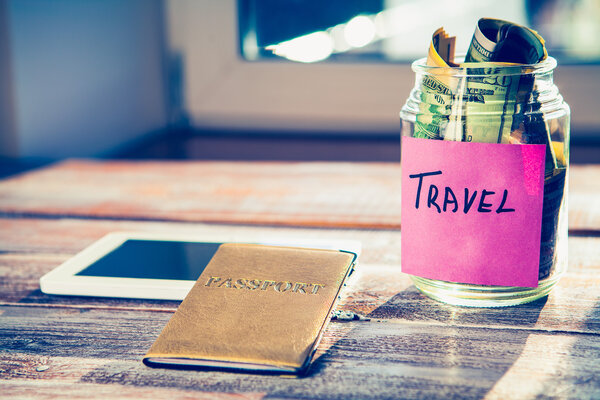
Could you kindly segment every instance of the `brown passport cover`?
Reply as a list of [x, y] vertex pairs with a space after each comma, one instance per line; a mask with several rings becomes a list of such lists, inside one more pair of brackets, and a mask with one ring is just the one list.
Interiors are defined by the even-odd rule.
[[144, 364], [151, 366], [167, 366], [171, 365], [226, 368], [300, 373], [308, 366], [345, 279], [352, 271], [357, 256], [353, 253], [342, 251], [266, 246], [262, 245], [225, 243], [221, 245], [187, 296], [180, 305], [144, 358]]

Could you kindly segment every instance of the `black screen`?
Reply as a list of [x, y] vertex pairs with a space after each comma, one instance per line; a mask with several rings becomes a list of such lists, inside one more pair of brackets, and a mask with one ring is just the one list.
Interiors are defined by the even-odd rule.
[[221, 243], [211, 243], [141, 240], [127, 240], [121, 245], [75, 275], [84, 276], [111, 277], [155, 279], [197, 280]]

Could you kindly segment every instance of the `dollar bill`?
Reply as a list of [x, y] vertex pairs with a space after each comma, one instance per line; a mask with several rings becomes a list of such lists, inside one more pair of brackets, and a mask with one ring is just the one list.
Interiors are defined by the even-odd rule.
[[516, 96], [519, 86], [519, 80], [518, 76], [502, 74], [501, 69], [494, 67], [468, 68], [473, 75], [466, 78], [465, 114], [467, 119], [465, 125], [465, 141], [493, 143], [509, 143], [509, 139], [512, 128], [513, 118], [516, 108]]
[[478, 22], [465, 59], [465, 63], [474, 62], [499, 62], [519, 64], [535, 64], [547, 58], [547, 52], [544, 39], [535, 31], [531, 29], [518, 24], [502, 20], [487, 18], [482, 18]]
[[[478, 21], [468, 52], [465, 57], [465, 63], [474, 63], [472, 67], [468, 69], [473, 76], [468, 78], [467, 90], [468, 94], [481, 94], [481, 101], [468, 103], [466, 107], [469, 119], [466, 125], [466, 137], [467, 141], [498, 143], [509, 143], [513, 124], [513, 117], [516, 113], [520, 76], [502, 74], [502, 70], [497, 67], [484, 67], [483, 64], [497, 60], [496, 53], [505, 28], [514, 25], [510, 22], [494, 19], [483, 18]], [[487, 115], [487, 117], [478, 117], [482, 115]]]
[[[547, 278], [551, 273], [556, 262], [560, 209], [563, 203], [566, 174], [565, 158], [562, 150], [554, 145], [535, 90], [535, 84], [533, 75], [524, 74], [517, 76], [513, 76], [500, 119], [491, 124], [487, 120], [487, 129], [498, 130], [498, 142], [502, 142], [506, 139], [510, 142], [526, 144], [544, 144], [546, 148], [545, 169], [539, 272], [539, 279]], [[481, 19], [477, 25], [465, 61], [470, 63], [507, 62], [522, 64], [534, 64], [547, 58], [547, 54], [543, 39], [533, 30], [506, 21], [490, 19]], [[467, 134], [473, 134], [476, 141], [482, 141], [481, 133], [486, 130], [486, 120], [477, 120], [476, 112], [482, 107], [492, 106], [488, 100], [497, 100], [483, 97], [486, 103], [482, 105], [471, 104], [468, 108]], [[490, 87], [494, 91], [498, 82], [494, 82]]]
[[481, 21], [484, 19], [478, 21], [476, 28], [467, 53], [465, 56], [465, 62], [486, 62], [491, 60], [496, 46], [496, 41], [488, 38], [488, 36], [496, 37], [497, 36], [494, 32], [498, 32], [503, 24], [503, 21], [497, 20], [488, 20], [487, 22]]
[[[452, 87], [452, 73], [445, 73], [441, 69], [439, 74], [425, 74], [420, 83], [420, 102], [415, 125], [414, 137], [442, 140], [449, 124], [449, 118], [454, 102], [454, 96], [456, 89]], [[455, 37], [448, 36], [443, 28], [438, 28], [434, 33], [430, 44], [426, 64], [432, 67], [445, 67], [456, 66], [453, 61], [454, 53]]]
[[[483, 18], [477, 24], [473, 38], [464, 62], [459, 65], [454, 62], [455, 38], [447, 35], [443, 28], [436, 30], [432, 36], [428, 52], [427, 65], [434, 67], [445, 67], [433, 74], [425, 74], [420, 83], [420, 94], [421, 102], [415, 128], [415, 136], [423, 138], [496, 143], [508, 143], [515, 142], [517, 138], [511, 138], [511, 132], [526, 133], [526, 143], [545, 143], [542, 133], [547, 132], [533, 112], [524, 113], [533, 89], [533, 77], [505, 74], [503, 67], [516, 64], [499, 63], [497, 55], [499, 50], [507, 54], [501, 56], [509, 60], [513, 53], [518, 52], [505, 43], [519, 34], [536, 43], [526, 47], [526, 53], [531, 57], [543, 58], [547, 56], [543, 40], [537, 33], [519, 25], [500, 20]], [[445, 68], [459, 66], [469, 72], [468, 76], [456, 77], [451, 69]], [[525, 132], [524, 125], [535, 128]]]
[[[470, 103], [467, 107], [468, 120], [466, 124], [467, 140], [479, 142], [494, 142], [493, 138], [497, 132], [498, 143], [507, 143], [546, 144], [546, 154], [545, 177], [551, 177], [558, 166], [551, 139], [541, 110], [541, 106], [537, 99], [531, 98], [534, 91], [534, 79], [532, 75], [502, 75], [501, 69], [497, 74], [484, 68], [474, 68], [474, 73], [481, 73], [486, 76], [469, 79], [468, 90], [479, 90], [489, 84], [487, 89], [495, 95], [484, 97], [485, 103]], [[533, 64], [544, 60], [547, 56], [543, 38], [531, 29], [507, 21], [485, 18], [478, 20], [468, 52], [465, 57], [465, 62], [472, 63], [507, 62], [521, 64]], [[497, 109], [490, 112], [488, 120], [477, 118], [479, 113], [499, 107], [504, 108], [500, 114]], [[514, 45], [515, 40], [520, 46]], [[504, 96], [505, 100], [500, 99]]]
[[[447, 35], [442, 27], [434, 32], [428, 51], [427, 65], [434, 67], [466, 67], [474, 76], [456, 77], [450, 68], [445, 75], [443, 68], [435, 74], [426, 74], [421, 81], [421, 105], [415, 127], [415, 136], [421, 138], [498, 143], [509, 143], [509, 138], [513, 123], [512, 118], [515, 112], [517, 95], [519, 91], [519, 77], [503, 74], [497, 63], [490, 62], [496, 44], [484, 36], [480, 29], [476, 29], [475, 37], [479, 40], [473, 40], [467, 58], [471, 62], [458, 65], [454, 61], [455, 38]], [[499, 29], [504, 22], [500, 21], [492, 27], [483, 24], [486, 33], [492, 29]]]

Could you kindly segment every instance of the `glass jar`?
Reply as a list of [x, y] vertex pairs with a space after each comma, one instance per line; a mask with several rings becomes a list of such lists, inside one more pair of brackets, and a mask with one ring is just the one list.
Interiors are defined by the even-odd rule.
[[[465, 284], [411, 276], [416, 287], [424, 294], [439, 301], [461, 306], [492, 307], [516, 305], [529, 302], [547, 295], [567, 269], [568, 235], [567, 212], [567, 191], [569, 160], [569, 130], [570, 110], [553, 81], [553, 72], [557, 64], [555, 58], [550, 57], [535, 65], [494, 66], [490, 64], [474, 67], [437, 67], [427, 66], [425, 58], [414, 61], [412, 68], [416, 75], [415, 85], [400, 113], [402, 136], [441, 140], [469, 142], [523, 144], [546, 144], [546, 150], [539, 272], [538, 286], [534, 288]], [[504, 88], [500, 95], [487, 91], [488, 85], [496, 85]]]

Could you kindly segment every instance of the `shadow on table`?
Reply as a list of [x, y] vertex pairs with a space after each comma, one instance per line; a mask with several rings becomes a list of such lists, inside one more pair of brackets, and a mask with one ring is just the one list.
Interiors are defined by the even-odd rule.
[[[587, 388], [597, 384], [593, 377], [599, 370], [594, 364], [600, 356], [600, 344], [595, 335], [540, 330], [540, 316], [547, 303], [547, 298], [521, 306], [497, 309], [482, 309], [454, 307], [427, 299], [412, 286], [394, 296], [370, 313], [371, 321], [335, 322], [330, 324], [322, 348], [328, 349], [314, 361], [307, 375], [302, 379], [291, 379], [255, 374], [236, 374], [213, 371], [187, 371], [149, 368], [141, 365], [141, 358], [171, 315], [164, 313], [145, 313], [141, 312], [111, 313], [101, 310], [87, 310], [81, 314], [35, 315], [35, 310], [23, 311], [23, 315], [14, 315], [11, 323], [18, 325], [21, 317], [31, 319], [22, 325], [30, 328], [33, 317], [43, 324], [37, 332], [23, 332], [22, 337], [33, 341], [4, 349], [54, 356], [104, 358], [111, 360], [82, 374], [80, 382], [134, 386], [175, 388], [205, 392], [239, 393], [260, 391], [274, 397], [297, 398], [379, 399], [388, 398], [481, 398], [502, 388], [516, 388], [540, 381], [538, 376], [554, 366], [540, 365], [540, 370], [523, 379], [522, 371], [530, 371], [528, 363], [549, 360], [554, 363], [563, 363], [556, 367], [557, 380], [541, 379], [541, 387], [533, 387], [533, 397], [545, 393], [549, 394], [577, 378], [589, 379], [577, 387]], [[600, 305], [595, 301], [585, 325], [596, 333], [600, 327]], [[14, 335], [19, 329], [16, 325], [12, 332], [6, 331], [6, 335]], [[140, 301], [140, 306], [148, 305], [147, 301]], [[70, 337], [64, 333], [70, 333], [79, 337]], [[105, 299], [90, 299], [100, 302]]]
[[373, 397], [383, 391], [401, 398], [481, 398], [489, 392], [521, 356], [530, 334], [547, 302], [547, 297], [531, 303], [514, 307], [489, 309], [458, 307], [434, 301], [421, 295], [415, 287], [411, 286], [393, 297], [368, 315], [373, 320], [369, 323], [354, 322], [350, 330], [315, 361], [308, 376], [338, 373], [352, 364], [351, 359], [356, 364], [351, 373], [362, 370], [356, 378], [373, 380]]
[[533, 327], [538, 321], [541, 312], [547, 301], [547, 296], [536, 301], [518, 306], [489, 308], [465, 307], [455, 306], [433, 300], [421, 294], [415, 286], [411, 285], [407, 289], [400, 292], [370, 313], [369, 317], [375, 319], [387, 319], [409, 321], [419, 321], [429, 323], [436, 322], [446, 325], [460, 326], [464, 325], [485, 327], [506, 326], [520, 328]]
[[[343, 369], [343, 359], [352, 360], [365, 370], [362, 379], [368, 379], [397, 389], [396, 396], [402, 398], [481, 398], [488, 396], [499, 398], [516, 396], [530, 398], [558, 395], [589, 397], [590, 393], [600, 393], [599, 366], [596, 361], [600, 358], [600, 342], [597, 335], [600, 331], [600, 302], [596, 300], [577, 316], [568, 301], [553, 301], [551, 308], [547, 308], [548, 297], [527, 304], [504, 308], [471, 308], [451, 306], [428, 299], [412, 286], [392, 297], [368, 315], [374, 320], [371, 324], [352, 323], [353, 327], [315, 362], [310, 375], [331, 374], [333, 369]], [[374, 393], [380, 393], [373, 384]]]
[[335, 322], [330, 324], [322, 347], [328, 349], [314, 361], [306, 376], [299, 379], [283, 379], [279, 377], [254, 374], [238, 374], [210, 371], [195, 372], [145, 368], [116, 361], [89, 372], [81, 380], [85, 382], [168, 387], [209, 392], [239, 393], [260, 391], [268, 394], [267, 397], [285, 398], [379, 399], [404, 398], [408, 399], [433, 398], [482, 398], [496, 385], [519, 358], [546, 302], [546, 298], [526, 305], [502, 309], [511, 314], [493, 325], [505, 324], [506, 329], [495, 329], [488, 326], [494, 317], [485, 315], [485, 310], [454, 307], [435, 302], [422, 296], [412, 286], [393, 297], [369, 314], [370, 321]]

